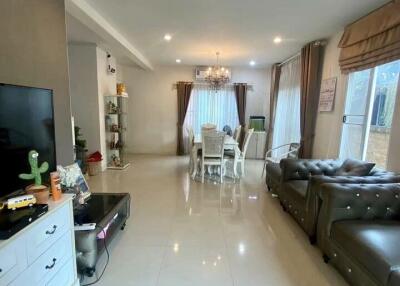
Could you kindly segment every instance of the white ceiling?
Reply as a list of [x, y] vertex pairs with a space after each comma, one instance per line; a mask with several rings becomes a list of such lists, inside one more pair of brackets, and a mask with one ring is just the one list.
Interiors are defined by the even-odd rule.
[[[192, 65], [207, 65], [215, 63], [215, 52], [220, 51], [222, 64], [230, 66], [239, 66], [248, 65], [250, 60], [255, 60], [258, 66], [263, 66], [278, 62], [295, 53], [306, 43], [313, 40], [328, 38], [349, 23], [364, 15], [387, 2], [387, 0], [244, 0], [111, 0], [81, 0], [86, 2], [123, 36], [154, 65], [175, 64], [175, 59], [180, 58], [183, 64]], [[79, 22], [69, 19], [73, 27], [69, 27], [68, 35], [70, 40], [102, 41], [90, 36], [78, 26]], [[163, 40], [164, 33], [170, 33], [173, 37], [172, 41], [168, 43]], [[280, 45], [273, 44], [273, 38], [278, 35], [284, 39]]]

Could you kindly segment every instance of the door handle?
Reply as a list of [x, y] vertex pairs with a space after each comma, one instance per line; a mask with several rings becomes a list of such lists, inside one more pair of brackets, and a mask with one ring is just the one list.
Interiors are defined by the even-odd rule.
[[343, 123], [346, 123], [347, 119], [347, 116], [345, 115], [343, 115], [342, 120]]

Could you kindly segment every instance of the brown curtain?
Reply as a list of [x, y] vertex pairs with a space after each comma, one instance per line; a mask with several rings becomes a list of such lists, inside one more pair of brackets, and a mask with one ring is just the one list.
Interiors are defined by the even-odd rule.
[[320, 42], [312, 42], [303, 47], [301, 51], [301, 77], [300, 90], [301, 102], [300, 125], [301, 137], [299, 155], [300, 158], [311, 158], [314, 138], [315, 134], [315, 127], [318, 110], [321, 68], [320, 67], [320, 63], [322, 48]]
[[395, 60], [400, 59], [400, 0], [394, 0], [367, 15], [353, 23], [347, 26], [341, 39], [338, 46], [341, 50], [339, 60], [340, 67], [343, 73], [347, 73], [361, 70], [369, 68]]
[[177, 155], [184, 155], [184, 151], [183, 130], [183, 126], [187, 110], [189, 103], [191, 92], [193, 87], [193, 83], [191, 82], [178, 82], [177, 85], [178, 112], [177, 135], [178, 136], [177, 141]]
[[245, 120], [246, 100], [247, 93], [247, 89], [248, 87], [246, 83], [235, 83], [234, 86], [236, 100], [238, 113], [239, 123], [242, 127], [241, 129], [241, 133], [239, 142], [239, 146], [241, 149], [243, 142], [244, 136]]
[[269, 109], [270, 107], [269, 118], [269, 124], [267, 136], [267, 143], [266, 141], [267, 146], [267, 150], [272, 148], [272, 143], [275, 114], [276, 109], [277, 99], [279, 89], [279, 85], [281, 69], [280, 64], [275, 63], [272, 67], [271, 72], [270, 94], [270, 104]]

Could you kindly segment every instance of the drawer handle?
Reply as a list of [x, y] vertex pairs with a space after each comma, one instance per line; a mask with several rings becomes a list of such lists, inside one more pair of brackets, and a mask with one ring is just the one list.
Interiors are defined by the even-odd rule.
[[0, 273], [3, 271], [0, 267]]
[[47, 235], [51, 235], [54, 234], [57, 228], [57, 226], [55, 225], [53, 225], [53, 229], [51, 231], [47, 230], [46, 233]]
[[55, 266], [56, 262], [56, 258], [53, 258], [52, 263], [51, 265], [46, 265], [45, 269], [49, 269], [48, 270], [53, 268]]

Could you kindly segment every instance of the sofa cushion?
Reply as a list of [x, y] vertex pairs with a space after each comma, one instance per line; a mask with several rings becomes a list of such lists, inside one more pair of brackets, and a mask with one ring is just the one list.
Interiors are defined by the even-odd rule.
[[400, 250], [399, 246], [400, 230], [400, 221], [392, 220], [348, 220], [335, 222], [332, 226], [331, 233], [331, 237], [334, 243], [338, 245], [348, 256], [352, 258], [376, 279], [381, 285], [386, 285], [392, 271], [400, 268]]
[[367, 176], [371, 171], [375, 165], [375, 163], [371, 163], [353, 159], [346, 159], [343, 163], [340, 168], [336, 170], [335, 175], [336, 176]]

